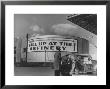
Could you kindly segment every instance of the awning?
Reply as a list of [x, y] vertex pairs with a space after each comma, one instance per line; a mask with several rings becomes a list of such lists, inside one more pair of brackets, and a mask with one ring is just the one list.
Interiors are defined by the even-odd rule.
[[95, 14], [84, 14], [74, 15], [75, 14], [68, 16], [67, 19], [69, 21], [87, 30], [95, 34], [96, 36], [97, 34], [97, 15]]

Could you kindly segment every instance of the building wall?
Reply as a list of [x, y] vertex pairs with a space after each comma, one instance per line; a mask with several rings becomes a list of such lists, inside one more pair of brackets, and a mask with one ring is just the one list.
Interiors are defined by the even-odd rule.
[[16, 54], [13, 55], [16, 57], [16, 60], [14, 61], [19, 62], [21, 61], [21, 55], [22, 43], [22, 39], [21, 38], [17, 39], [15, 37], [14, 42], [15, 40], [14, 45], [15, 48], [16, 46]]
[[78, 53], [81, 54], [88, 54], [89, 52], [89, 41], [85, 39], [79, 38], [78, 39]]
[[89, 53], [92, 57], [93, 60], [97, 60], [97, 49], [93, 44], [89, 44]]
[[[27, 61], [28, 62], [53, 62], [54, 60], [54, 56], [55, 52], [45, 52], [47, 53], [43, 52], [30, 52], [29, 54], [28, 52]], [[89, 41], [86, 40], [81, 38], [74, 38], [77, 39], [77, 46], [78, 50], [77, 48], [79, 54], [88, 54], [89, 52]], [[63, 54], [63, 53], [62, 52], [62, 54]]]
[[82, 41], [82, 53], [84, 54], [88, 54], [89, 52], [89, 41], [84, 39]]

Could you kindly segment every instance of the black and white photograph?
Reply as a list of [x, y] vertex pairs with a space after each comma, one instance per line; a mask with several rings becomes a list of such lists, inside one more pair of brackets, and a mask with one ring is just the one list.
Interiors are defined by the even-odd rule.
[[97, 14], [78, 14], [72, 13], [74, 14], [14, 14], [14, 76], [97, 76]]
[[5, 85], [95, 85], [99, 84], [106, 85], [106, 5], [101, 3], [93, 3], [93, 6], [89, 3], [83, 4], [85, 3], [67, 3], [65, 2], [61, 4], [60, 2], [53, 3], [53, 2], [47, 3], [49, 2], [39, 2], [33, 3], [27, 2], [28, 3], [23, 2], [25, 3], [20, 5], [13, 2], [13, 5], [6, 5], [5, 10], [5, 27], [5, 31], [2, 35], [4, 34], [5, 42], [2, 48], [5, 46], [5, 57], [4, 55], [5, 60], [3, 61], [5, 65]]

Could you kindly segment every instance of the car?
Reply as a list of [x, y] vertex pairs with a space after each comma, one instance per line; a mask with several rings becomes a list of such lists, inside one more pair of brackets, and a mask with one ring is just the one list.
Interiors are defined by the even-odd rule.
[[75, 63], [75, 67], [71, 70], [74, 70], [73, 73], [78, 74], [95, 74], [96, 76], [97, 72], [97, 61], [92, 59], [91, 55], [87, 54], [74, 54], [70, 53], [67, 55], [70, 55], [71, 59], [73, 59], [77, 62], [73, 62]]
[[80, 59], [78, 60], [81, 60], [82, 65], [84, 66], [84, 70], [83, 73], [88, 74], [96, 74], [97, 72], [97, 61], [92, 59], [92, 57], [88, 54], [76, 54], [76, 57]]

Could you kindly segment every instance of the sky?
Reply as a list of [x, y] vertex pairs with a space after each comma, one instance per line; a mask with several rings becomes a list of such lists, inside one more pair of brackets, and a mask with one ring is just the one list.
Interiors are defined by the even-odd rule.
[[55, 35], [54, 31], [52, 31], [52, 26], [59, 24], [63, 24], [67, 23], [70, 24], [72, 23], [67, 20], [66, 19], [68, 15], [69, 14], [15, 14], [14, 17], [14, 24], [15, 28], [14, 26], [15, 31], [14, 29], [15, 33], [15, 37], [24, 37], [27, 33], [30, 34], [37, 32], [39, 34], [48, 34], [49, 36], [49, 34], [53, 35], [51, 34]]

